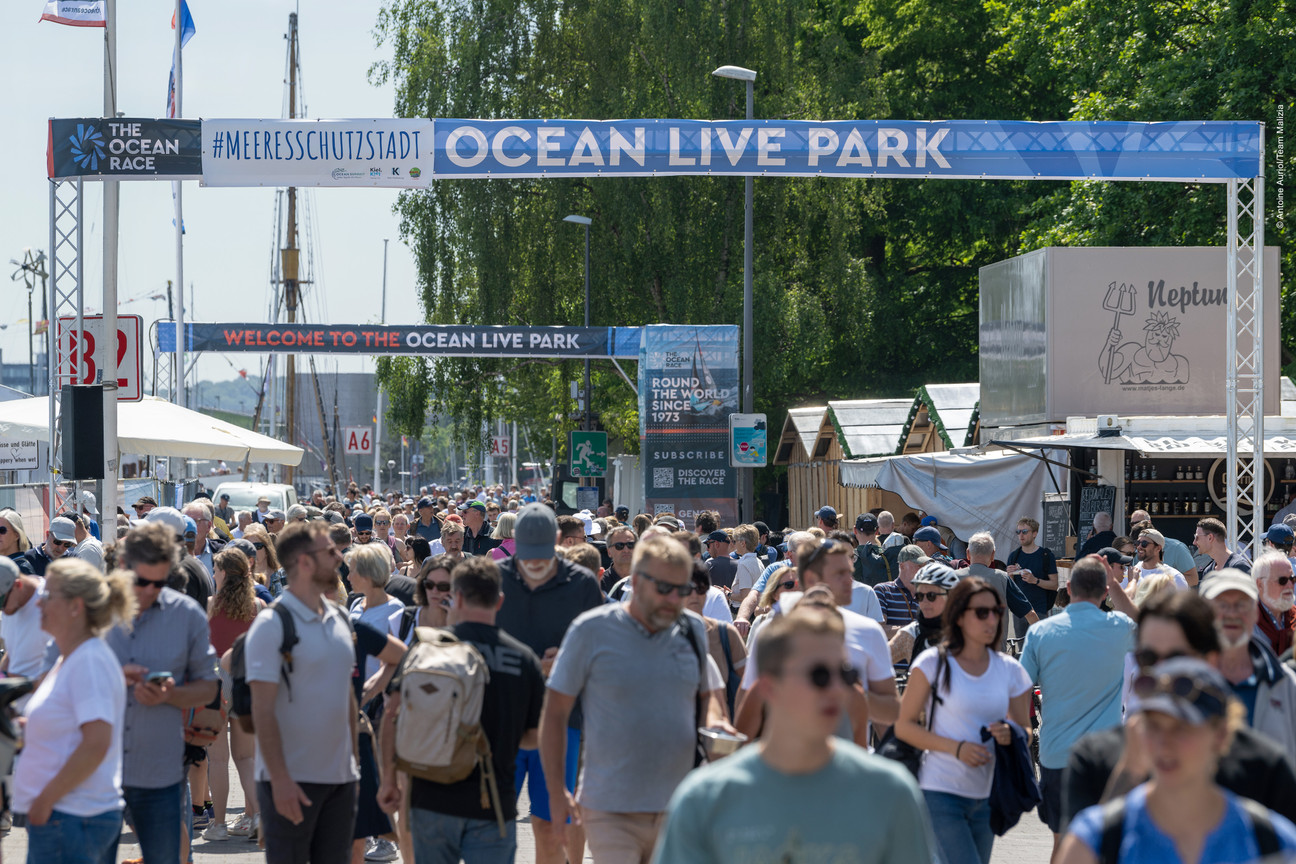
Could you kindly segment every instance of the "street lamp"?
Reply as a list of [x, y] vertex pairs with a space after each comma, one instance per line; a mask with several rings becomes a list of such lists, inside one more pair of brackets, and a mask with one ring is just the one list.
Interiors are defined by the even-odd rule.
[[[753, 378], [753, 294], [752, 288], [753, 256], [753, 178], [749, 173], [745, 178], [744, 248], [744, 283], [742, 339], [742, 412], [750, 414], [754, 411]], [[757, 73], [752, 70], [737, 66], [725, 65], [713, 71], [713, 76], [746, 82], [746, 120], [751, 121], [754, 117], [754, 83]], [[751, 468], [738, 468], [739, 492], [742, 509], [742, 518], [749, 521], [753, 519], [754, 503], [754, 480]]]
[[[587, 217], [576, 215], [567, 215], [562, 221], [583, 226], [585, 242], [584, 271], [584, 325], [587, 329], [590, 325], [590, 227], [593, 221]], [[583, 425], [584, 431], [590, 431], [591, 394], [590, 373], [590, 361], [587, 355], [584, 364], [584, 406]]]
[[44, 268], [45, 254], [42, 250], [34, 254], [29, 247], [25, 250], [23, 262], [11, 258], [10, 263], [20, 268], [12, 274], [11, 279], [15, 281], [23, 278], [28, 292], [28, 319], [30, 386], [31, 395], [38, 395], [36, 389], [36, 373], [33, 343], [34, 328], [32, 301], [36, 278], [41, 278], [43, 285], [48, 276]]

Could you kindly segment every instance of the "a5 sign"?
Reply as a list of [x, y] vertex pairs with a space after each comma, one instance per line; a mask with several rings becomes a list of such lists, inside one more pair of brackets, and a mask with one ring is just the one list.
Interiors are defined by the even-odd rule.
[[[58, 320], [57, 338], [59, 343], [58, 356], [65, 359], [58, 371], [60, 383], [79, 385], [105, 384], [105, 370], [101, 365], [104, 355], [105, 342], [102, 316], [83, 316], [83, 330], [77, 331], [75, 317], [65, 317]], [[111, 347], [118, 390], [117, 401], [142, 401], [142, 317], [135, 315], [118, 315], [115, 345]]]

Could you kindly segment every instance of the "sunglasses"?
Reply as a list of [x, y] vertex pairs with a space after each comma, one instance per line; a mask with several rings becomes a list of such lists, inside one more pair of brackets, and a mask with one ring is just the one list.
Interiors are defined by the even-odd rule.
[[1284, 587], [1296, 581], [1296, 576], [1281, 576], [1274, 579], [1275, 583], [1280, 587]]
[[370, 530], [360, 530], [356, 532], [357, 536], [372, 535], [373, 532]]
[[620, 551], [628, 549], [633, 550], [636, 545], [636, 541], [623, 541], [611, 544], [613, 549]]
[[140, 576], [136, 576], [136, 586], [142, 588], [153, 587], [159, 589], [166, 587], [167, 579], [157, 580], [151, 580]]
[[1018, 529], [1014, 532], [1018, 535], [1022, 535], [1032, 533], [1030, 529]]
[[793, 580], [788, 580], [778, 584], [778, 589], [783, 590], [792, 589], [796, 587], [796, 582]]
[[668, 596], [673, 592], [677, 594], [681, 597], [687, 597], [694, 593], [695, 587], [692, 582], [687, 582], [682, 584], [678, 584], [658, 579], [646, 573], [640, 572], [638, 574], [652, 583], [659, 595]]
[[1165, 660], [1186, 656], [1184, 652], [1176, 651], [1169, 652], [1165, 654], [1158, 654], [1155, 650], [1148, 648], [1144, 648], [1135, 652], [1134, 657], [1139, 668], [1144, 669], [1150, 668]]
[[389, 521], [376, 521], [374, 526], [381, 527], [387, 527], [393, 524]]
[[1193, 678], [1185, 675], [1157, 675], [1146, 673], [1135, 678], [1132, 687], [1133, 691], [1141, 700], [1156, 695], [1165, 694], [1190, 702], [1208, 714], [1224, 714], [1228, 699], [1226, 695], [1210, 684], [1200, 682]]
[[846, 687], [853, 687], [860, 681], [859, 674], [850, 664], [843, 664], [835, 670], [825, 664], [817, 664], [809, 669], [806, 674], [810, 684], [817, 689], [824, 690], [831, 686], [834, 677], [839, 678]]
[[449, 593], [452, 589], [452, 583], [443, 581], [432, 581], [424, 580], [424, 588], [438, 591], [444, 593]]
[[7, 526], [0, 525], [0, 536], [7, 534], [9, 530]]
[[969, 607], [968, 611], [974, 613], [977, 619], [982, 621], [987, 620], [992, 613], [998, 618], [1002, 618], [1005, 612], [1005, 607], [1001, 606], [994, 606], [992, 607]]
[[51, 541], [50, 540], [51, 545], [63, 548], [67, 548], [71, 546], [75, 545], [75, 541], [65, 541], [56, 539]]
[[947, 596], [947, 592], [934, 591], [922, 592], [914, 592], [915, 598], [920, 602], [926, 601], [929, 602], [934, 602], [940, 598]]
[[263, 542], [253, 542], [254, 548], [259, 551], [265, 549], [267, 544]]
[[1154, 541], [1144, 540], [1139, 540], [1136, 545], [1140, 548], [1145, 548], [1150, 546], [1154, 546], [1158, 545]]

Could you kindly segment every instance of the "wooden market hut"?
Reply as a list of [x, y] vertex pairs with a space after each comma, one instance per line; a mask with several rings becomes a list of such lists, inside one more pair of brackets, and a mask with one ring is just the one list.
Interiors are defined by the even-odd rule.
[[978, 445], [980, 432], [979, 413], [980, 386], [975, 383], [965, 384], [931, 384], [919, 388], [902, 431], [900, 451], [901, 455], [947, 451], [952, 449]]

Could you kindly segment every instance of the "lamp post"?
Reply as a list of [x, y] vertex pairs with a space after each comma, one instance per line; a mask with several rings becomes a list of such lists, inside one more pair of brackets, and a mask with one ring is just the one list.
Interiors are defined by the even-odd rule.
[[[753, 292], [752, 288], [753, 256], [753, 177], [749, 173], [745, 178], [744, 248], [744, 282], [742, 338], [742, 413], [754, 413], [753, 372]], [[713, 71], [713, 76], [746, 82], [746, 120], [751, 121], [754, 117], [754, 83], [757, 73], [752, 70], [737, 66], [725, 65]], [[741, 518], [747, 521], [754, 520], [754, 485], [753, 468], [739, 468], [738, 473]]]
[[[590, 227], [593, 221], [587, 217], [576, 215], [569, 215], [563, 218], [564, 222], [581, 225], [584, 229], [585, 248], [584, 253], [584, 325], [587, 329], [590, 325]], [[584, 362], [584, 397], [583, 430], [590, 431], [591, 425], [591, 401], [590, 362], [587, 356]]]
[[30, 381], [30, 394], [36, 397], [36, 368], [34, 359], [33, 336], [34, 332], [33, 311], [33, 296], [36, 278], [40, 278], [44, 284], [48, 277], [44, 266], [45, 254], [42, 250], [34, 253], [28, 247], [22, 261], [11, 259], [10, 263], [20, 268], [12, 274], [12, 280], [16, 281], [21, 278], [25, 283], [28, 295], [28, 330]]

